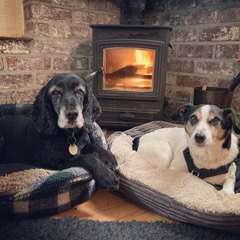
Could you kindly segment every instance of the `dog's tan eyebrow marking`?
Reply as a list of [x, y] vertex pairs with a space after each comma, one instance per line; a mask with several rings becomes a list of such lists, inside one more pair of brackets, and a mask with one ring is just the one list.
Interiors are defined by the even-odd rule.
[[56, 90], [60, 92], [62, 92], [62, 88], [60, 88], [56, 86], [52, 86], [49, 90], [50, 95], [53, 91], [55, 91]]
[[75, 91], [79, 90], [79, 89], [83, 91], [84, 94], [86, 94], [86, 89], [81, 85], [77, 85], [79, 86], [75, 87]]
[[202, 118], [202, 115], [200, 111], [198, 110], [197, 109], [194, 113], [199, 120]]
[[209, 121], [210, 119], [210, 121], [216, 117], [217, 116], [215, 112], [214, 111], [210, 111], [208, 118]]

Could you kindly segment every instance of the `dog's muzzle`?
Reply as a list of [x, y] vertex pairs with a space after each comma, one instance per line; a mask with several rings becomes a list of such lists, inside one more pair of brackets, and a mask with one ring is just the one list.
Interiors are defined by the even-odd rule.
[[68, 120], [72, 122], [74, 122], [77, 118], [79, 114], [78, 111], [74, 110], [70, 110], [66, 111], [65, 115]]
[[206, 139], [206, 136], [201, 134], [199, 134], [197, 133], [194, 137], [194, 138], [196, 142], [196, 143], [201, 144], [203, 144]]
[[75, 107], [77, 108], [65, 110], [67, 109], [64, 107], [60, 109], [60, 113], [58, 119], [58, 126], [61, 128], [79, 128], [83, 127], [84, 123], [84, 121], [81, 107], [79, 106]]

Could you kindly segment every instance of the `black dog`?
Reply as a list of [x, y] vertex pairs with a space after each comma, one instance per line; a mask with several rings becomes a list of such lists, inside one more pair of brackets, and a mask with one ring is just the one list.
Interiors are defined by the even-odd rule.
[[30, 118], [18, 117], [5, 118], [0, 121], [0, 163], [5, 163], [20, 162], [42, 167], [53, 169], [65, 169], [71, 167], [83, 167], [89, 170], [99, 187], [110, 190], [118, 190], [118, 179], [113, 170], [117, 165], [114, 155], [93, 143], [92, 144], [90, 132], [93, 126], [94, 121], [98, 118], [101, 113], [99, 104], [93, 94], [91, 93], [86, 84], [81, 78], [73, 74], [60, 74], [52, 78], [47, 85], [41, 89], [33, 105], [32, 113]]

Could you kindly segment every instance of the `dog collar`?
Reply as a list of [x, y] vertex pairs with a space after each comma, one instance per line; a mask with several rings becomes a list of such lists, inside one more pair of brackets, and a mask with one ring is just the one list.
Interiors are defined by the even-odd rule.
[[193, 161], [192, 156], [191, 156], [189, 148], [187, 147], [183, 152], [183, 154], [185, 158], [186, 164], [187, 162], [188, 171], [194, 175], [202, 179], [209, 177], [215, 176], [218, 175], [227, 173], [231, 164], [232, 163], [230, 163], [226, 165], [218, 167], [220, 168], [215, 169], [197, 168]]

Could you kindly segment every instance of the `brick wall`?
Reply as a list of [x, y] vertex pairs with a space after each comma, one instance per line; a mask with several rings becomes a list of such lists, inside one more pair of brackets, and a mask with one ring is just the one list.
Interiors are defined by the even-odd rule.
[[[173, 104], [166, 109], [169, 113], [178, 106], [187, 102], [193, 102], [193, 88], [205, 84], [214, 87], [228, 87], [233, 79], [240, 71], [240, 62], [236, 60], [239, 58], [240, 38], [240, 1], [236, 0], [155, 0], [152, 9], [148, 11], [146, 15], [145, 24], [162, 25], [172, 26], [171, 38], [172, 50], [169, 50], [166, 96], [170, 98]], [[240, 117], [240, 85], [235, 91], [232, 106]]]
[[91, 37], [92, 33], [89, 24], [119, 24], [120, 15], [118, 1], [96, 0], [24, 0], [25, 29], [26, 35], [31, 37], [31, 40], [0, 40], [0, 104], [14, 102], [32, 102], [38, 91], [50, 78], [56, 74], [66, 72], [71, 72], [83, 76], [87, 73], [92, 71], [92, 52]]
[[[91, 29], [88, 24], [119, 24], [120, 15], [119, 0], [24, 0], [26, 34], [31, 36], [33, 40], [0, 40], [0, 103], [15, 102], [31, 102], [38, 91], [53, 75], [64, 72], [72, 72], [82, 76], [92, 71], [92, 60]], [[166, 94], [173, 104], [167, 107], [167, 115], [177, 107], [187, 102], [193, 102], [193, 87], [205, 84], [212, 86], [228, 87], [232, 79], [240, 70], [240, 64], [236, 59], [240, 57], [239, 50], [240, 0], [151, 0], [153, 7], [146, 14], [145, 24], [151, 24], [172, 26], [171, 41], [173, 48], [169, 52]], [[235, 92], [232, 106], [240, 118], [240, 85]]]

